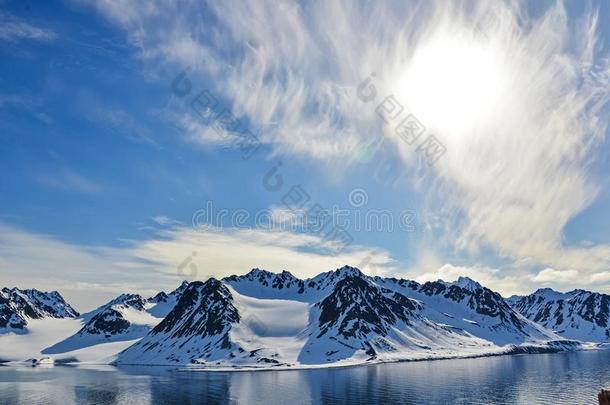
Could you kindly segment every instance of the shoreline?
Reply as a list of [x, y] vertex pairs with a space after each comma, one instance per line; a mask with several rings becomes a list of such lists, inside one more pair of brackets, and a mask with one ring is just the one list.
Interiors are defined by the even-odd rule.
[[174, 370], [177, 372], [253, 372], [276, 371], [296, 371], [326, 369], [369, 366], [398, 363], [411, 362], [439, 361], [482, 358], [512, 355], [545, 354], [567, 353], [570, 352], [596, 350], [604, 350], [610, 348], [610, 345], [606, 343], [581, 343], [579, 348], [565, 349], [537, 346], [514, 346], [500, 351], [484, 353], [458, 355], [438, 356], [419, 358], [387, 359], [388, 360], [379, 359], [348, 364], [319, 364], [305, 365], [301, 364], [289, 365], [285, 364], [276, 366], [258, 366], [254, 365], [234, 366], [208, 366], [186, 365], [156, 364], [108, 364], [116, 368], [143, 367], [163, 367]]
[[[610, 343], [599, 343], [587, 342], [579, 343], [579, 347], [569, 348], [536, 345], [518, 346], [512, 345], [490, 352], [420, 357], [355, 361], [351, 363], [315, 364], [308, 365], [304, 364], [282, 364], [275, 366], [241, 365], [220, 365], [216, 366], [163, 364], [118, 364], [114, 362], [102, 362], [90, 361], [80, 362], [76, 361], [70, 362], [55, 358], [55, 363], [50, 367], [72, 367], [107, 366], [119, 369], [139, 368], [143, 369], [151, 367], [156, 369], [163, 368], [177, 372], [209, 372], [213, 373], [236, 372], [297, 371], [357, 367], [410, 362], [443, 361], [492, 357], [534, 354], [549, 354], [596, 350], [605, 350], [610, 349]], [[25, 360], [3, 360], [0, 366], [5, 367], [41, 367], [39, 366], [32, 366]]]

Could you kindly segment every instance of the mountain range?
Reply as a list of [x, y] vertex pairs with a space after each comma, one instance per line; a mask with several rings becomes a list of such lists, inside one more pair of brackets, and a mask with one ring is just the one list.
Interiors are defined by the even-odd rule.
[[[149, 299], [136, 294], [123, 294], [91, 312], [80, 315], [56, 292], [46, 293], [35, 290], [3, 289], [0, 294], [0, 359], [21, 361], [23, 356], [51, 355], [65, 361], [98, 362], [125, 365], [166, 365], [184, 367], [219, 369], [321, 367], [379, 362], [480, 356], [596, 348], [610, 342], [609, 308], [610, 296], [581, 290], [563, 293], [544, 288], [528, 296], [514, 296], [507, 299], [469, 278], [461, 277], [454, 282], [436, 281], [421, 284], [411, 280], [367, 276], [355, 267], [345, 266], [307, 279], [300, 279], [286, 271], [277, 274], [256, 268], [244, 275], [203, 281], [184, 282], [171, 293], [160, 292]], [[4, 342], [23, 349], [16, 352], [1, 349]]]

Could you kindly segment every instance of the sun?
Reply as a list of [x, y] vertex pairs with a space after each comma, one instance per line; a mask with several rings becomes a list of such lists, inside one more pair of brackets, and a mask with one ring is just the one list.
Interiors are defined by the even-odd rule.
[[459, 140], [489, 120], [493, 119], [498, 110], [498, 106], [502, 104], [502, 97], [506, 94], [509, 75], [507, 69], [507, 62], [500, 48], [485, 38], [461, 35], [442, 35], [429, 40], [418, 46], [397, 83], [397, 96], [428, 129], [441, 133], [448, 140]]

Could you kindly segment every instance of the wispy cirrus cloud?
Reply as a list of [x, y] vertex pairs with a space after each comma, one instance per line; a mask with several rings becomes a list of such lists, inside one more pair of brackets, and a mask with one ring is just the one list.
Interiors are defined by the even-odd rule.
[[489, 2], [313, 2], [309, 3], [244, 1], [163, 3], [98, 1], [95, 7], [123, 28], [140, 50], [139, 56], [153, 64], [163, 63], [181, 69], [189, 67], [193, 78], [202, 78], [230, 101], [234, 115], [248, 117], [263, 142], [271, 145], [276, 153], [310, 157], [335, 166], [348, 163], [354, 147], [379, 133], [394, 141], [406, 168], [418, 167], [417, 154], [375, 112], [375, 105], [361, 102], [355, 90], [363, 79], [375, 71], [377, 100], [392, 94], [448, 147], [446, 155], [429, 171], [432, 176], [416, 179], [430, 217], [443, 217], [439, 230], [446, 249], [462, 252], [477, 260], [482, 250], [491, 250], [500, 257], [563, 270], [579, 269], [590, 274], [610, 267], [610, 245], [566, 246], [563, 235], [566, 225], [598, 197], [601, 181], [591, 170], [606, 139], [610, 68], [608, 51], [599, 38], [597, 9], [589, 8], [577, 19], [570, 17], [560, 2], [530, 14], [526, 3], [517, 1]]
[[64, 168], [52, 173], [46, 173], [38, 175], [38, 181], [46, 186], [65, 191], [74, 191], [89, 194], [93, 194], [100, 193], [106, 189], [99, 183], [84, 176], [68, 168]]
[[54, 40], [57, 36], [55, 32], [48, 29], [39, 27], [31, 24], [28, 22], [6, 13], [0, 13], [0, 41], [17, 42], [21, 40], [49, 41]]
[[102, 125], [113, 133], [135, 142], [146, 144], [157, 147], [158, 145], [156, 141], [153, 137], [150, 130], [145, 126], [139, 123], [138, 120], [120, 108], [109, 106], [98, 105], [90, 111], [86, 112], [86, 116], [93, 122]]

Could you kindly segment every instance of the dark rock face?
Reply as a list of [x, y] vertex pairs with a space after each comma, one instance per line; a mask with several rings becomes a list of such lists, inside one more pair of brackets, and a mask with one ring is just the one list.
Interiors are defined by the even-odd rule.
[[403, 295], [389, 290], [385, 290], [369, 282], [363, 277], [350, 275], [338, 281], [332, 293], [316, 305], [320, 310], [319, 324], [321, 329], [318, 338], [332, 331], [345, 338], [354, 338], [365, 339], [372, 332], [378, 335], [387, 335], [389, 326], [402, 322], [408, 325], [414, 311], [419, 307], [416, 303]]
[[185, 280], [174, 290], [168, 294], [163, 291], [158, 293], [152, 297], [148, 298], [146, 301], [150, 303], [164, 303], [169, 301], [173, 299], [177, 301], [189, 284], [189, 282]]
[[455, 285], [448, 285], [437, 280], [436, 282], [427, 282], [420, 287], [420, 292], [429, 296], [438, 295], [455, 302], [464, 304], [478, 314], [495, 318], [507, 325], [512, 325], [527, 335], [524, 330], [525, 324], [522, 319], [519, 318], [515, 312], [499, 294], [485, 287], [479, 286], [473, 289], [465, 288]]
[[27, 322], [24, 315], [20, 314], [11, 300], [3, 294], [0, 294], [0, 328], [25, 329]]
[[447, 289], [446, 285], [444, 283], [438, 282], [427, 282], [421, 286], [419, 291], [429, 296], [443, 294]]
[[128, 321], [118, 309], [125, 308], [132, 308], [138, 311], [143, 311], [145, 307], [146, 302], [143, 297], [137, 294], [123, 294], [96, 310], [94, 314], [76, 334], [82, 335], [86, 334], [93, 335], [102, 335], [108, 337], [124, 333], [132, 324]]
[[130, 327], [130, 322], [124, 319], [121, 313], [111, 308], [107, 308], [107, 309], [97, 314], [77, 333], [82, 335], [83, 334], [102, 335], [109, 336], [123, 333]]
[[392, 352], [397, 350], [395, 337], [397, 332], [413, 325], [414, 321], [420, 321], [421, 304], [396, 291], [379, 286], [370, 278], [353, 268], [343, 268], [334, 272], [324, 273], [314, 279], [323, 290], [326, 283], [331, 283], [331, 288], [324, 298], [314, 305], [310, 316], [314, 315], [309, 327], [309, 337], [299, 356], [299, 362], [310, 364], [339, 361], [348, 358], [359, 352], [365, 353], [369, 360], [375, 360], [381, 352]]
[[221, 282], [212, 278], [204, 282], [195, 281], [189, 284], [174, 307], [165, 318], [140, 341], [120, 353], [117, 363], [122, 364], [142, 364], [203, 363], [212, 358], [216, 359], [228, 356], [236, 356], [231, 351], [234, 347], [229, 336], [232, 325], [240, 321], [239, 313], [233, 303], [233, 298], [228, 288]]
[[163, 321], [152, 330], [151, 334], [166, 333], [175, 338], [192, 335], [207, 336], [219, 334], [230, 324], [239, 321], [239, 315], [232, 302], [233, 298], [227, 288], [219, 281], [215, 279], [210, 279], [204, 283], [196, 281], [191, 283], [186, 289], [172, 311], [166, 317]]
[[578, 314], [584, 319], [595, 324], [600, 327], [608, 327], [608, 322], [610, 302], [610, 296], [605, 294], [593, 293], [582, 291], [576, 295], [573, 300], [581, 304], [578, 309]]
[[35, 289], [31, 289], [21, 290], [17, 288], [3, 288], [0, 292], [0, 328], [24, 329], [27, 324], [27, 319], [39, 319], [47, 317], [58, 318], [75, 317], [79, 315], [63, 298], [57, 291], [49, 292], [42, 292]]
[[147, 299], [149, 300], [146, 301], [153, 303], [158, 303], [167, 302], [167, 301], [169, 297], [165, 292], [162, 291], [160, 292], [154, 296]]

